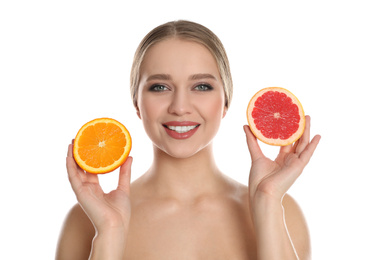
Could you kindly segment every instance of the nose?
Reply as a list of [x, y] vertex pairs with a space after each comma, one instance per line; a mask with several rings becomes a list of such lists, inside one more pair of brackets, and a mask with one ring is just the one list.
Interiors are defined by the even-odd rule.
[[175, 91], [173, 95], [172, 94], [172, 99], [168, 109], [168, 111], [171, 115], [172, 114], [179, 116], [184, 116], [182, 115], [190, 114], [192, 110], [192, 106], [190, 98], [185, 92], [181, 91]]

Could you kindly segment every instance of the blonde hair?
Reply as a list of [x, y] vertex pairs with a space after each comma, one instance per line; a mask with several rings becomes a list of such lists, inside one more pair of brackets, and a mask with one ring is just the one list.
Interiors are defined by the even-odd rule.
[[174, 21], [163, 24], [155, 28], [145, 36], [139, 45], [135, 53], [130, 76], [130, 88], [132, 100], [135, 107], [137, 108], [137, 95], [139, 86], [140, 72], [140, 68], [145, 55], [148, 49], [155, 44], [163, 40], [173, 37], [177, 37], [181, 39], [190, 40], [200, 43], [207, 47], [216, 60], [221, 78], [223, 83], [225, 96], [225, 102], [227, 109], [230, 105], [233, 92], [233, 86], [229, 63], [226, 52], [219, 38], [209, 29], [199, 24], [193, 22], [182, 20]]

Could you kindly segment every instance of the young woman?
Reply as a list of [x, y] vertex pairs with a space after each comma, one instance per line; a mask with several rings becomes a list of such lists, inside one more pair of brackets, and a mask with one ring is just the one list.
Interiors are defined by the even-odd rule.
[[67, 163], [68, 176], [79, 203], [73, 207], [66, 219], [57, 249], [57, 259], [149, 259], [270, 259], [310, 259], [310, 244], [308, 230], [303, 216], [297, 204], [286, 192], [299, 176], [310, 159], [321, 137], [315, 136], [310, 142], [310, 118], [308, 117], [305, 131], [300, 140], [293, 145], [282, 147], [275, 161], [266, 158], [260, 149], [257, 141], [247, 125], [243, 127], [252, 161], [248, 187], [229, 178], [218, 169], [213, 156], [212, 141], [230, 104], [232, 93], [232, 83], [227, 56], [221, 42], [210, 30], [196, 23], [185, 21], [177, 21], [164, 24], [151, 31], [140, 44], [135, 55], [131, 76], [131, 91], [134, 105], [148, 135], [153, 143], [154, 160], [147, 172], [130, 185], [131, 157], [121, 166], [117, 189], [105, 195], [99, 184], [97, 176], [82, 171], [73, 160], [71, 143], [68, 150]]

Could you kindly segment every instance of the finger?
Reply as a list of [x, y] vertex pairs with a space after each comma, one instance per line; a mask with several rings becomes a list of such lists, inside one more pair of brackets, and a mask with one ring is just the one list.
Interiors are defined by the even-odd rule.
[[290, 153], [292, 151], [292, 147], [293, 147], [290, 143], [289, 145], [283, 146], [281, 146], [280, 151], [280, 153]]
[[85, 181], [91, 183], [99, 184], [99, 181], [98, 174], [94, 174], [87, 172], [83, 174], [85, 178]]
[[82, 185], [82, 179], [80, 175], [80, 172], [78, 168], [76, 163], [73, 158], [68, 156], [66, 159], [66, 166], [69, 180], [72, 188], [76, 195], [79, 192], [80, 188]]
[[73, 157], [73, 146], [71, 143], [68, 147], [67, 157]]
[[250, 128], [248, 125], [244, 125], [244, 131], [246, 135], [246, 139], [247, 143], [251, 158], [252, 161], [254, 161], [264, 157], [264, 155], [261, 150], [256, 137], [255, 137]]
[[119, 180], [117, 189], [124, 191], [128, 196], [130, 193], [130, 189], [131, 171], [131, 167], [133, 159], [132, 157], [128, 157], [127, 159], [121, 167], [120, 166]]
[[[67, 170], [68, 176], [71, 183], [71, 177], [74, 178], [74, 177], [79, 179], [77, 179], [79, 183], [78, 185], [80, 185], [87, 180], [86, 177], [86, 175], [83, 169], [81, 169], [79, 165], [76, 162], [73, 156], [73, 146], [74, 140], [72, 140], [72, 143], [68, 146], [67, 159]], [[75, 178], [75, 182], [76, 184], [76, 180]], [[74, 189], [74, 187], [71, 188]]]
[[295, 153], [300, 140], [300, 139], [296, 141], [292, 147], [291, 152]]
[[77, 171], [80, 178], [82, 182], [88, 181], [84, 170], [78, 165], [74, 159], [73, 151], [74, 145], [74, 139], [72, 139], [72, 141], [68, 148], [68, 152], [67, 157], [71, 157], [73, 159], [74, 163], [76, 166], [76, 171]]
[[306, 120], [305, 125], [305, 129], [303, 134], [299, 140], [296, 142], [298, 143], [295, 151], [298, 154], [300, 154], [307, 146], [310, 140], [310, 130], [311, 120], [310, 116], [307, 115], [305, 118]]
[[277, 156], [275, 161], [277, 162], [282, 161], [284, 160], [288, 153], [291, 153], [293, 148], [292, 144], [288, 144], [290, 145], [282, 146], [281, 145], [280, 150]]
[[321, 137], [320, 135], [316, 135], [312, 140], [306, 147], [302, 153], [300, 154], [299, 158], [306, 164], [308, 163], [320, 141]]

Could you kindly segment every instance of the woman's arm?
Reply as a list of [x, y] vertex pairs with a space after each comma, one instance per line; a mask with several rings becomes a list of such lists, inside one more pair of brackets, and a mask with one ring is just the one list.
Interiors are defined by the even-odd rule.
[[301, 260], [307, 260], [311, 259], [311, 246], [309, 230], [303, 213], [301, 209], [297, 203], [290, 195], [286, 194], [284, 197], [282, 204], [283, 204], [285, 217], [286, 226], [292, 242], [297, 253], [297, 254]]
[[121, 229], [114, 228], [110, 229], [106, 229], [101, 232], [97, 232], [93, 240], [92, 248], [89, 260], [104, 260], [123, 259], [127, 232], [124, 228]]
[[[298, 255], [309, 255], [309, 252], [301, 252], [310, 248], [304, 244], [309, 242], [301, 241], [303, 244], [297, 245], [292, 241], [300, 241], [295, 234], [295, 239], [290, 238], [290, 231], [287, 227], [296, 223], [305, 228], [305, 222], [303, 218], [299, 216], [297, 221], [291, 214], [296, 211], [299, 212], [298, 206], [291, 201], [290, 203], [285, 203], [285, 194], [302, 172], [304, 168], [309, 161], [319, 142], [321, 136], [316, 136], [310, 142], [310, 118], [308, 115], [305, 131], [302, 137], [293, 145], [286, 146], [281, 148], [277, 158], [273, 161], [264, 156], [255, 137], [250, 130], [248, 126], [244, 127], [252, 162], [249, 180], [249, 190], [250, 208], [256, 234], [258, 259], [263, 260], [267, 259], [272, 260], [276, 259], [283, 260], [298, 259]], [[307, 232], [304, 228], [303, 235], [307, 237]], [[302, 231], [295, 231], [296, 234]], [[296, 248], [300, 249], [300, 253], [297, 249]]]
[[70, 211], [67, 215], [65, 220], [60, 234], [56, 252], [56, 260], [72, 259], [70, 260], [78, 259], [85, 260], [89, 258], [90, 253], [92, 245], [92, 241], [95, 235], [95, 230], [93, 225], [79, 204], [76, 204]]
[[93, 225], [79, 204], [76, 204], [70, 211], [67, 216], [61, 231], [57, 247], [56, 256], [57, 260], [69, 260], [104, 259], [122, 259], [122, 254], [125, 243], [125, 230], [115, 229], [107, 230], [103, 233], [97, 234]]
[[305, 219], [299, 207], [293, 199], [289, 195], [285, 195], [283, 199], [282, 203], [268, 202], [259, 201], [260, 207], [261, 210], [255, 208], [253, 211], [253, 217], [256, 234], [258, 253], [257, 251], [258, 259], [294, 259], [309, 260], [311, 255], [310, 248], [310, 242], [309, 233]]
[[[75, 162], [72, 155], [72, 145], [70, 145], [68, 150], [67, 161], [67, 170], [69, 179], [73, 190], [76, 195], [79, 205], [74, 207], [67, 218], [63, 228], [57, 251], [57, 260], [70, 259], [86, 259], [87, 241], [91, 243], [90, 255], [89, 259], [122, 259], [124, 251], [131, 213], [131, 209], [129, 197], [130, 189], [130, 175], [132, 159], [130, 156], [127, 160], [120, 168], [119, 179], [117, 188], [109, 193], [104, 193], [99, 183], [98, 176], [94, 174], [85, 173]], [[83, 246], [74, 251], [76, 253], [66, 253], [76, 248], [77, 244]], [[94, 237], [92, 242], [91, 230], [94, 229]], [[86, 230], [89, 235], [80, 234]], [[73, 239], [71, 243], [69, 239]]]

